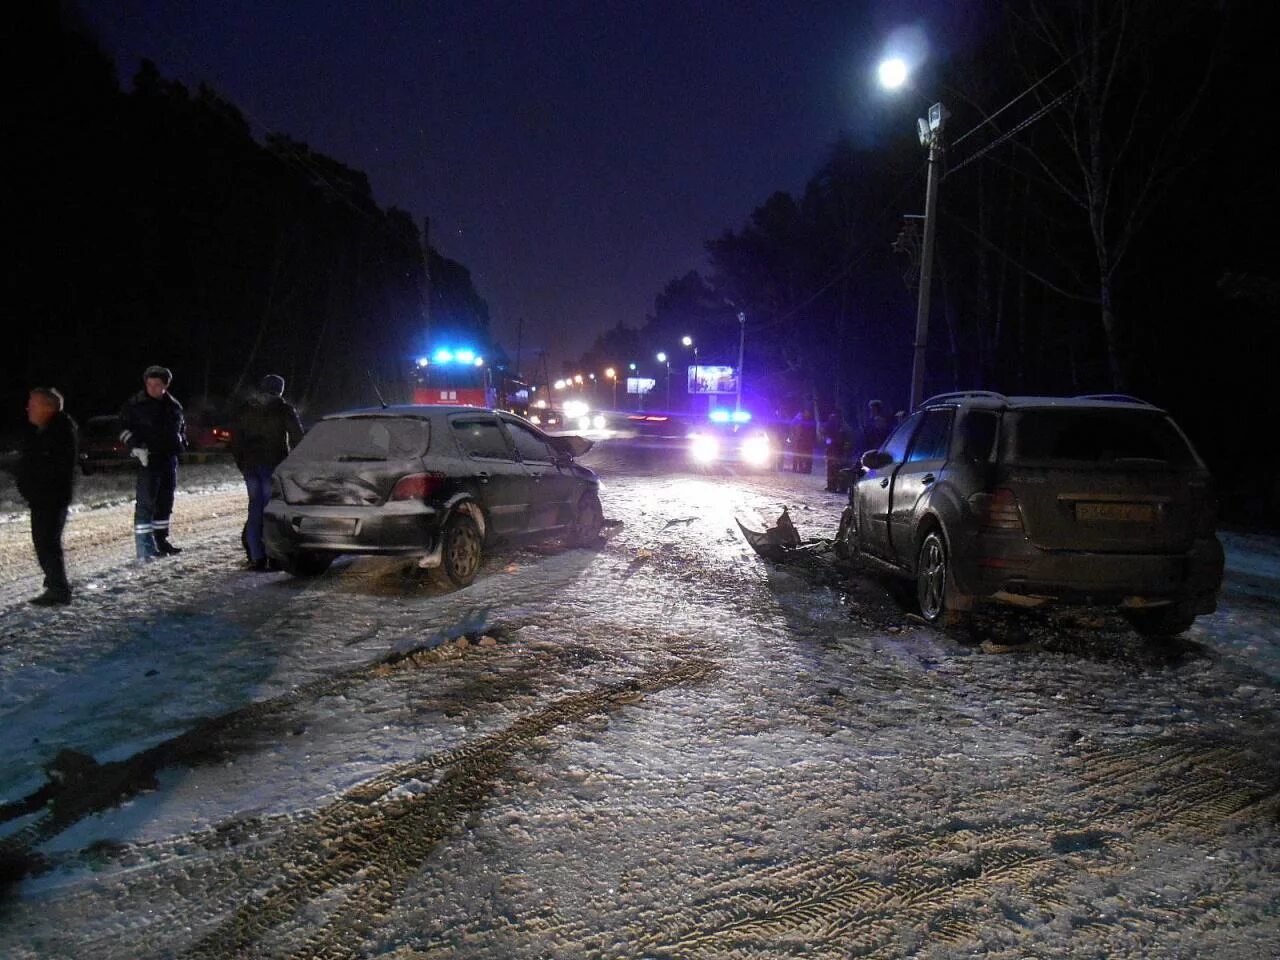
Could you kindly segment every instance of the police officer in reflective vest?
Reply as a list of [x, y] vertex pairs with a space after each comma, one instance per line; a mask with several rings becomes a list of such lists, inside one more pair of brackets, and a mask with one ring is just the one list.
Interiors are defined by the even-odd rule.
[[120, 438], [139, 462], [136, 487], [135, 524], [135, 543], [138, 560], [148, 560], [181, 552], [169, 539], [169, 527], [176, 487], [178, 456], [187, 446], [185, 419], [182, 406], [168, 391], [173, 375], [166, 367], [154, 365], [144, 371], [144, 388], [126, 403], [120, 414], [121, 431]]

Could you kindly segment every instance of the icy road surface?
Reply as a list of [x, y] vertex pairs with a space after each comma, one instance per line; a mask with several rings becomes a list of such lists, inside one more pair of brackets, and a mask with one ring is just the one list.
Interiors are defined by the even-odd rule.
[[592, 454], [605, 479], [605, 514], [623, 523], [600, 550], [520, 549], [491, 556], [475, 586], [452, 594], [422, 583], [402, 561], [343, 560], [315, 582], [241, 571], [238, 539], [244, 495], [226, 468], [185, 469], [174, 521], [182, 556], [139, 568], [129, 563], [131, 504], [94, 487], [67, 530], [75, 605], [40, 611], [24, 604], [39, 585], [20, 508], [0, 531], [0, 957], [277, 957], [502, 958], [691, 957], [1280, 957], [1280, 749], [1280, 544], [1273, 538], [1227, 534], [1229, 582], [1218, 614], [1203, 619], [1174, 651], [1147, 647], [1109, 615], [991, 616], [970, 636], [949, 636], [918, 623], [878, 578], [817, 563], [771, 570], [744, 545], [733, 520], [761, 529], [787, 504], [803, 536], [830, 536], [842, 503], [814, 477], [662, 475], [631, 468], [606, 453]]

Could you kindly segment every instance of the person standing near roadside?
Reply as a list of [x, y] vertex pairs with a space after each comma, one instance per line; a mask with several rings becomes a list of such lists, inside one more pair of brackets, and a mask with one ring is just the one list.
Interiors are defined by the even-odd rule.
[[37, 387], [30, 391], [26, 409], [28, 420], [34, 429], [25, 439], [20, 454], [17, 476], [17, 489], [30, 506], [32, 538], [36, 556], [44, 576], [44, 592], [28, 601], [37, 606], [65, 605], [71, 603], [71, 588], [66, 575], [62, 539], [74, 485], [74, 472], [78, 457], [78, 432], [75, 422], [65, 413], [63, 396], [55, 388]]
[[169, 541], [170, 522], [177, 479], [178, 456], [187, 446], [185, 417], [182, 406], [169, 392], [172, 375], [171, 370], [154, 364], [143, 372], [144, 389], [125, 403], [120, 415], [121, 441], [138, 461], [134, 520], [136, 555], [139, 560], [149, 560], [182, 552]]
[[238, 409], [232, 423], [232, 449], [237, 466], [244, 477], [248, 493], [248, 518], [245, 531], [246, 546], [249, 556], [249, 568], [256, 571], [269, 570], [263, 535], [264, 512], [271, 495], [271, 479], [274, 470], [302, 438], [303, 429], [295, 407], [283, 398], [285, 382], [282, 377], [272, 374], [263, 378], [257, 391], [248, 396]]

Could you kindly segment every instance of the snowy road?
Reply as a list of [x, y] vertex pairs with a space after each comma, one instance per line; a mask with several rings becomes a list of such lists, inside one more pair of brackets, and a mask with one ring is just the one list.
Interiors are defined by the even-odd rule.
[[22, 602], [39, 587], [22, 515], [0, 527], [0, 868], [11, 880], [0, 896], [0, 955], [7, 957], [905, 957], [1259, 957], [1280, 955], [1280, 751], [1280, 546], [1273, 537], [1226, 536], [1230, 579], [1219, 613], [1201, 620], [1178, 651], [1147, 648], [1112, 618], [1093, 614], [993, 617], [981, 627], [992, 640], [1031, 639], [1018, 649], [966, 644], [913, 621], [877, 578], [838, 576], [830, 565], [769, 570], [743, 543], [733, 519], [761, 529], [787, 504], [803, 536], [830, 535], [842, 504], [813, 477], [654, 476], [598, 454], [606, 515], [623, 523], [601, 550], [520, 549], [491, 557], [472, 588], [445, 594], [391, 560], [345, 560], [313, 583], [238, 570], [242, 491], [215, 471], [192, 477], [174, 512], [181, 557], [140, 568], [128, 564], [129, 503], [78, 512], [67, 533], [77, 602], [67, 610], [34, 610]]

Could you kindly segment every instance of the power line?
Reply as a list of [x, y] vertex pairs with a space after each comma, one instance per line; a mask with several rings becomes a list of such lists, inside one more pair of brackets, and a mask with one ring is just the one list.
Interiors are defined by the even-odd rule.
[[1044, 104], [1026, 118], [984, 147], [978, 150], [953, 167], [949, 168], [944, 176], [944, 180], [1006, 142], [1053, 110], [1060, 104], [1076, 93], [1076, 89], [1072, 87], [1060, 94], [1052, 100]]

